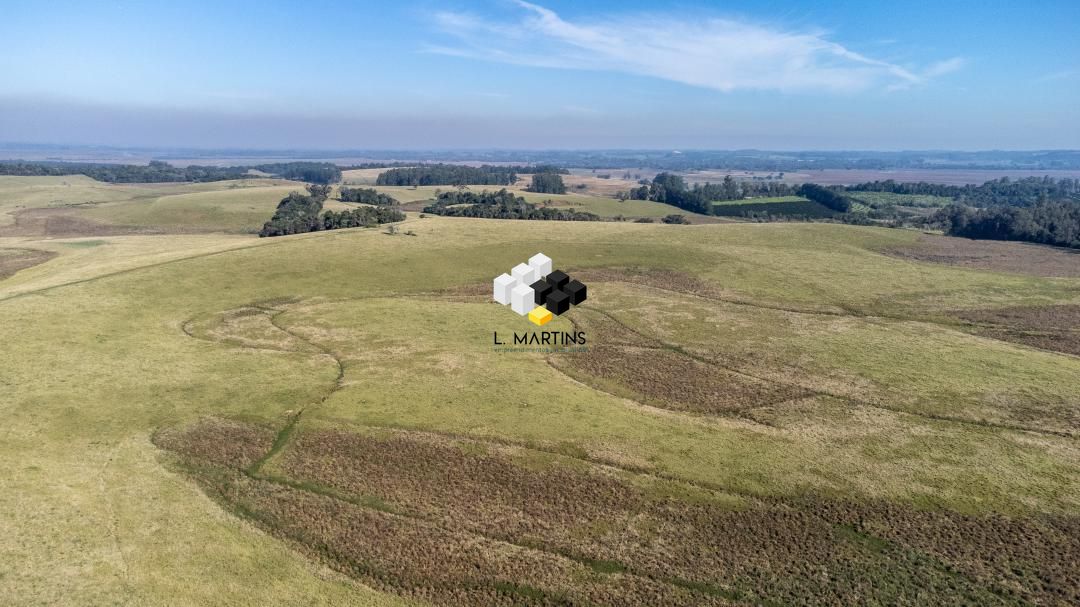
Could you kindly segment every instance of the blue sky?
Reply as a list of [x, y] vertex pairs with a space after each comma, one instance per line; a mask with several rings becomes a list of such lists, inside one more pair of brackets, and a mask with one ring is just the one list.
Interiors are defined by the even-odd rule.
[[1015, 149], [1080, 147], [1080, 2], [939, 1], [935, 2], [587, 2], [494, 0], [473, 2], [24, 2], [0, 0], [0, 141], [127, 145], [293, 148], [565, 148], [594, 147], [825, 149]]

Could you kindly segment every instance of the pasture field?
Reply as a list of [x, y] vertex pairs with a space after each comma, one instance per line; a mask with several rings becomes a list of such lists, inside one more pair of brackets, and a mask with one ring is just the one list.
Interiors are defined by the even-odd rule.
[[[626, 169], [598, 170], [594, 171], [586, 169], [570, 169], [570, 174], [562, 176], [568, 192], [599, 196], [614, 197], [619, 191], [626, 191], [639, 186], [638, 181], [642, 179], [651, 179], [656, 175], [656, 170]], [[601, 177], [606, 174], [607, 178]]]
[[367, 186], [374, 185], [379, 174], [388, 170], [387, 168], [371, 168], [367, 169], [353, 169], [342, 171], [342, 184], [348, 186], [356, 186], [360, 185]]
[[723, 201], [717, 201], [716, 204], [727, 206], [751, 205], [785, 203], [798, 202], [805, 202], [808, 200], [800, 196], [781, 196], [777, 197], [768, 197], [748, 198], [739, 200]]
[[[520, 181], [516, 185], [505, 187], [530, 203], [541, 204], [550, 201], [551, 205], [556, 207], [575, 208], [581, 211], [591, 212], [605, 218], [612, 218], [620, 215], [628, 218], [637, 218], [641, 217], [658, 218], [675, 213], [691, 216], [695, 215], [671, 205], [651, 201], [633, 200], [620, 201], [614, 198], [570, 193], [561, 195], [528, 192], [523, 189], [528, 183]], [[452, 190], [454, 186], [423, 186], [415, 188], [408, 186], [372, 186], [375, 190], [393, 197], [403, 204], [416, 203], [435, 199], [439, 193]], [[469, 191], [477, 192], [490, 191], [498, 191], [502, 187], [474, 185], [469, 187]]]
[[670, 214], [697, 215], [668, 204], [644, 200], [626, 200], [622, 201], [608, 197], [594, 196], [575, 194], [557, 195], [523, 192], [522, 195], [530, 202], [542, 202], [550, 200], [554, 206], [560, 207], [575, 208], [581, 211], [591, 212], [605, 218], [620, 216], [628, 218], [638, 218], [642, 217], [659, 218]]
[[784, 197], [760, 198], [754, 198], [732, 201], [719, 201], [714, 203], [713, 208], [714, 214], [720, 216], [748, 216], [754, 214], [794, 215], [817, 218], [834, 216], [835, 212], [821, 204], [798, 196], [782, 196]]
[[862, 202], [871, 208], [884, 208], [893, 206], [927, 208], [934, 208], [947, 206], [954, 202], [953, 198], [929, 195], [899, 194], [888, 192], [848, 192], [850, 197]]
[[[1068, 352], [1079, 342], [1080, 277], [1025, 272], [934, 263], [910, 253], [928, 245], [916, 232], [827, 224], [669, 225], [420, 218], [414, 213], [401, 225], [415, 237], [359, 228], [268, 239], [222, 234], [105, 235], [74, 239], [0, 238], [0, 249], [41, 250], [41, 261], [0, 280], [0, 512], [0, 591], [14, 604], [361, 604], [562, 604], [743, 605], [766, 604], [1075, 604], [1080, 598], [1072, 565], [1080, 556], [1080, 358]], [[496, 352], [491, 336], [527, 332], [532, 325], [490, 299], [491, 279], [540, 250], [588, 285], [589, 299], [544, 329], [587, 333], [587, 352]], [[1070, 265], [1076, 256], [1040, 248], [1054, 264]]]
[[146, 233], [256, 232], [273, 213], [279, 200], [291, 191], [303, 190], [303, 183], [272, 179], [256, 179], [199, 183], [136, 184], [107, 184], [82, 176], [46, 177], [0, 177], [0, 236], [76, 236], [98, 234], [112, 235]]

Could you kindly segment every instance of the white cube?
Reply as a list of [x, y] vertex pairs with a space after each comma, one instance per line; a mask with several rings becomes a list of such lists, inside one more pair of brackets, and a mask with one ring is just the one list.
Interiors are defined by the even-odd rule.
[[539, 280], [545, 278], [552, 270], [552, 259], [542, 253], [538, 253], [529, 259], [529, 264], [536, 272], [536, 279]]
[[522, 263], [517, 265], [512, 269], [511, 274], [521, 285], [530, 286], [539, 279], [534, 268], [527, 264]]
[[534, 291], [529, 285], [519, 284], [511, 290], [511, 306], [513, 311], [521, 315], [525, 315], [532, 311], [535, 307], [535, 296]]
[[506, 305], [511, 302], [511, 292], [513, 288], [517, 284], [517, 280], [508, 274], [504, 273], [494, 279], [493, 286], [493, 296], [496, 301], [501, 304]]

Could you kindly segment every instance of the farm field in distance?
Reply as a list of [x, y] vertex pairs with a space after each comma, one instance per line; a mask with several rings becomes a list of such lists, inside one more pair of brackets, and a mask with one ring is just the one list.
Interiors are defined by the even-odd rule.
[[[617, 222], [564, 222], [422, 217], [411, 207], [397, 229], [348, 229], [263, 239], [251, 235], [297, 183], [278, 180], [114, 186], [76, 177], [0, 178], [0, 408], [5, 420], [0, 447], [0, 552], [6, 565], [0, 588], [13, 604], [353, 604], [368, 605], [641, 604], [668, 605], [842, 604], [1076, 604], [1080, 590], [1071, 564], [1080, 558], [1080, 261], [1066, 250], [1018, 243], [984, 243], [902, 230], [832, 224], [736, 222], [687, 226]], [[588, 299], [544, 328], [587, 334], [585, 352], [497, 352], [491, 335], [528, 331], [531, 324], [491, 300], [491, 279], [540, 250], [588, 286]], [[662, 217], [670, 205], [581, 194], [522, 194], [526, 198], [608, 215]], [[429, 200], [436, 189], [378, 187], [407, 204]]]
[[821, 204], [799, 196], [782, 196], [780, 197], [766, 197], [717, 202], [713, 202], [713, 214], [720, 216], [731, 216], [738, 217], [756, 214], [782, 214], [809, 217], [831, 217], [835, 212]]

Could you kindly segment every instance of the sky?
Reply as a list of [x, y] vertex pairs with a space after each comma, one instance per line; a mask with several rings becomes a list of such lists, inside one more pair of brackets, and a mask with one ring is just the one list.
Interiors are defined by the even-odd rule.
[[128, 146], [285, 149], [606, 148], [705, 149], [1080, 149], [1080, 3], [1075, 0], [887, 2], [845, 0], [693, 2], [510, 0], [449, 1], [167, 2], [0, 1], [0, 142]]

